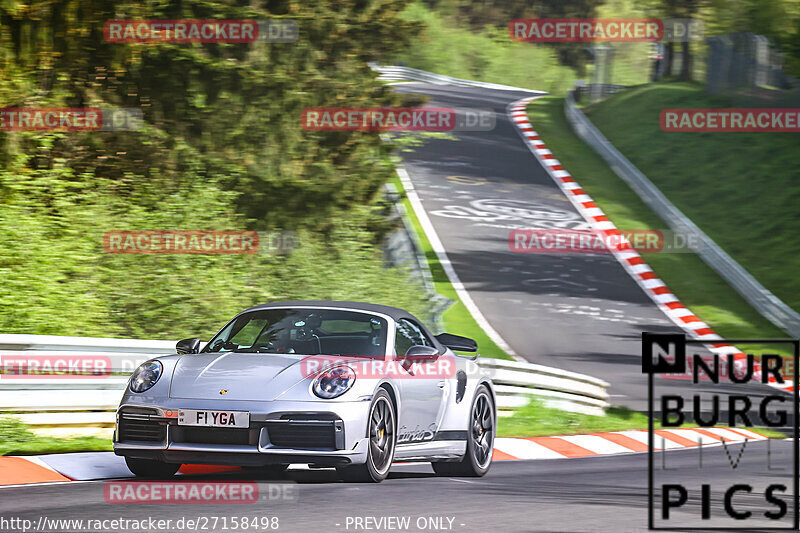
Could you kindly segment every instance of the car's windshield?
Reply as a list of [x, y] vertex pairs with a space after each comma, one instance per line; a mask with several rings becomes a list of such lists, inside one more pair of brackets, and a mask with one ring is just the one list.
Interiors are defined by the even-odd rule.
[[243, 314], [232, 321], [206, 345], [202, 352], [231, 352], [327, 355], [377, 356], [385, 353], [387, 325], [385, 319], [374, 315], [352, 311], [304, 308], [288, 309], [271, 309], [255, 311]]

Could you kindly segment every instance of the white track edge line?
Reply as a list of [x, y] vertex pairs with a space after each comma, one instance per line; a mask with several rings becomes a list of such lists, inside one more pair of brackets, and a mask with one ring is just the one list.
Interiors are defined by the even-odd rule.
[[411, 204], [415, 214], [429, 242], [455, 291], [473, 318], [494, 343], [517, 361], [526, 362], [526, 360], [517, 354], [495, 329], [493, 328], [474, 302], [455, 271], [439, 238], [425, 210], [408, 173], [402, 163], [397, 163], [396, 171], [405, 189], [406, 194]]

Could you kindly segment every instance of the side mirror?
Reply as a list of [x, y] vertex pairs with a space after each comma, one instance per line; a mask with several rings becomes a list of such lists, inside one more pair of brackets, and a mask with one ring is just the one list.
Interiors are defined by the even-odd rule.
[[477, 352], [478, 347], [475, 340], [465, 337], [447, 333], [442, 333], [434, 337], [439, 341], [439, 342], [454, 351], [473, 352]]
[[421, 345], [414, 345], [409, 348], [403, 358], [410, 363], [419, 363], [435, 361], [440, 356], [438, 348]]
[[190, 338], [178, 341], [176, 345], [176, 351], [180, 354], [194, 354], [199, 352], [200, 338]]

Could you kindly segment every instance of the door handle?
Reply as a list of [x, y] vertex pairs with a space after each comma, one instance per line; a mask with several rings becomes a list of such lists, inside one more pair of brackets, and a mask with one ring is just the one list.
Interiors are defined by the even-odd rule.
[[437, 385], [438, 385], [439, 388], [443, 389], [445, 387], [446, 383], [445, 381], [439, 381]]

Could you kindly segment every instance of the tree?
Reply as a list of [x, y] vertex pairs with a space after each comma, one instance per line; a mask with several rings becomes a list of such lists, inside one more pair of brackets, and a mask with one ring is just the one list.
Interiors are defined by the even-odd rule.
[[[665, 17], [670, 18], [697, 18], [700, 10], [705, 4], [705, 0], [662, 0], [661, 7]], [[681, 68], [678, 77], [681, 81], [690, 81], [692, 78], [692, 69], [694, 60], [690, 42], [686, 38], [680, 42], [681, 54]], [[674, 49], [675, 43], [669, 41], [666, 45], [666, 72], [671, 73], [673, 69], [674, 53]]]

